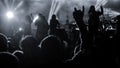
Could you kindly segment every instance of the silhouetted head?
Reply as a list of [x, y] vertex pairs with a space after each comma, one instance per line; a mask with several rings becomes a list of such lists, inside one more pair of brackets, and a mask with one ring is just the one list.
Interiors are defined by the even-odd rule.
[[7, 51], [8, 49], [7, 41], [8, 41], [6, 36], [5, 35], [0, 33], [0, 52]]
[[92, 4], [89, 10], [89, 12], [95, 12], [95, 6], [93, 5]]
[[23, 38], [20, 43], [20, 48], [24, 50], [29, 49], [27, 50], [38, 47], [38, 45], [37, 41], [34, 37], [30, 36], [27, 36]]
[[41, 47], [43, 49], [48, 50], [46, 51], [51, 50], [60, 50], [61, 46], [62, 48], [61, 44], [60, 39], [59, 39], [55, 36], [51, 35], [46, 37], [42, 40], [40, 48]]
[[17, 50], [12, 53], [12, 54], [16, 56], [19, 60], [20, 63], [23, 63], [24, 59], [24, 56], [23, 51]]
[[61, 45], [61, 42], [59, 38], [53, 35], [48, 35], [50, 36], [45, 37], [42, 41], [40, 45], [41, 49], [44, 51], [45, 51], [49, 53], [56, 54], [57, 52], [57, 54], [63, 51], [64, 47], [65, 46]]
[[[41, 49], [43, 54], [45, 54], [45, 59], [50, 59], [51, 60], [52, 59], [58, 59], [56, 60], [61, 59], [63, 58], [61, 57], [63, 52], [64, 46], [62, 45], [61, 44], [60, 40], [55, 36], [51, 35], [49, 36], [48, 36], [42, 40], [41, 44], [40, 45]], [[48, 60], [48, 61], [49, 61], [49, 60]]]
[[52, 19], [56, 19], [56, 15], [52, 15]]
[[17, 68], [19, 61], [19, 59], [15, 56], [11, 54], [6, 52], [2, 52], [1, 54], [0, 52], [0, 66], [4, 68], [5, 67], [13, 68]]

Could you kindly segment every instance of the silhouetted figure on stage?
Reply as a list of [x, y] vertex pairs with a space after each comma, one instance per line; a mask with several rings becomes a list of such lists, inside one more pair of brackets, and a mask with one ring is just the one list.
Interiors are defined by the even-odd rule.
[[45, 37], [48, 35], [48, 30], [49, 28], [48, 23], [44, 16], [41, 14], [39, 14], [39, 18], [38, 19], [35, 23], [35, 24], [37, 27], [36, 37], [39, 42]]
[[91, 36], [93, 39], [94, 40], [96, 35], [97, 35], [100, 21], [99, 16], [101, 16], [103, 13], [103, 7], [101, 5], [101, 11], [97, 11], [95, 10], [95, 6], [92, 5], [89, 10], [88, 15], [89, 13], [89, 18], [88, 22], [89, 26], [88, 29], [89, 27], [89, 32]]
[[76, 22], [79, 27], [79, 28], [84, 29], [82, 27], [86, 26], [85, 25], [83, 20], [84, 14], [84, 9], [85, 11], [84, 5], [81, 11], [80, 8], [78, 11], [77, 8], [74, 8], [73, 16]]
[[60, 25], [60, 24], [56, 18], [56, 15], [52, 15], [52, 19], [50, 21], [50, 34], [55, 35], [57, 30], [57, 27], [61, 26]]
[[75, 7], [74, 9], [73, 16], [79, 28], [82, 35], [84, 35], [84, 34], [86, 31], [86, 27], [83, 20], [84, 14], [84, 5], [82, 10], [79, 9], [78, 11]]
[[73, 16], [80, 30], [81, 36], [83, 42], [82, 46], [83, 48], [87, 46], [86, 45], [88, 39], [87, 38], [87, 29], [85, 24], [83, 20], [84, 14], [84, 5], [81, 11], [80, 8], [78, 11], [75, 7], [74, 9]]
[[70, 43], [72, 42], [68, 39], [68, 36], [65, 30], [65, 29], [60, 28], [60, 24], [56, 17], [56, 15], [52, 15], [52, 19], [50, 21], [50, 30], [49, 34], [52, 35], [54, 35], [60, 38], [62, 42], [63, 41], [67, 41], [65, 42]]
[[81, 30], [85, 29], [86, 31], [84, 21], [83, 22], [84, 13], [84, 8], [85, 10], [84, 5], [81, 11], [80, 8], [78, 11], [75, 7], [74, 9], [73, 16], [76, 22], [82, 33], [84, 32]]

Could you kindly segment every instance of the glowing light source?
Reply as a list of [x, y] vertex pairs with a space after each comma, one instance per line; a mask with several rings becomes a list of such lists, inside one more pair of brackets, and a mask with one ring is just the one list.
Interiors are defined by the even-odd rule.
[[14, 13], [12, 11], [8, 11], [6, 14], [7, 18], [12, 19], [14, 17]]
[[33, 23], [37, 22], [36, 21], [37, 19], [38, 21], [39, 17], [40, 16], [36, 15], [33, 20]]
[[23, 31], [23, 27], [22, 29], [20, 26], [19, 31]]

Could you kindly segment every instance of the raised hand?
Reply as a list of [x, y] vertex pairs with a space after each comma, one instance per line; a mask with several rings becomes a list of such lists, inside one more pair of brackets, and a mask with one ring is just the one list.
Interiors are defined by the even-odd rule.
[[83, 5], [82, 10], [83, 8], [83, 13], [85, 11], [85, 7]]
[[77, 8], [74, 8], [73, 16], [77, 23], [78, 22], [79, 22], [83, 20], [84, 12], [84, 8], [83, 6], [83, 11], [79, 10], [81, 9], [77, 10]]
[[103, 6], [100, 6], [101, 10], [101, 16], [103, 13]]

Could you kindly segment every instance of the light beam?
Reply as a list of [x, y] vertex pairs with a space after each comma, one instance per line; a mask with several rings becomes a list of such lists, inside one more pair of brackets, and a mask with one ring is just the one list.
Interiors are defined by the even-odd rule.
[[8, 0], [4, 0], [5, 2], [6, 7], [9, 9], [9, 5]]
[[15, 0], [12, 0], [11, 8], [14, 6], [15, 2]]
[[63, 0], [59, 2], [58, 1], [58, 6], [57, 6], [55, 11], [54, 14], [57, 14], [60, 9], [62, 6], [64, 2]]
[[53, 14], [57, 14], [59, 10], [64, 2], [64, 0], [52, 0], [51, 8], [49, 13], [48, 22], [49, 25], [50, 21], [50, 20]]
[[19, 1], [19, 4], [14, 8], [15, 12], [21, 5], [22, 7], [23, 2], [22, 0], [20, 3]]
[[49, 14], [48, 20], [48, 24], [49, 24], [52, 13], [55, 1], [56, 0], [52, 0], [52, 2]]
[[37, 22], [36, 21], [37, 19], [38, 21], [39, 17], [40, 16], [36, 15], [33, 20], [33, 23]]

